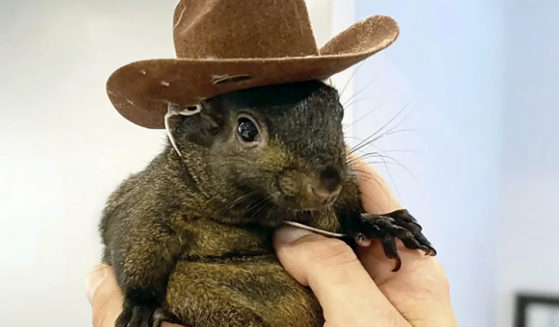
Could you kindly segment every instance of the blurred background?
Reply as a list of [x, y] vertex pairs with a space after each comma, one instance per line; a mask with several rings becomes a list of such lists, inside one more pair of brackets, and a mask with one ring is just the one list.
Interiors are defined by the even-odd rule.
[[[401, 202], [420, 219], [449, 276], [453, 303], [461, 327], [512, 327], [517, 294], [549, 298], [559, 297], [559, 62], [559, 2], [555, 0], [475, 0], [465, 1], [307, 0], [319, 46], [358, 19], [375, 14], [389, 14], [400, 23], [401, 36], [393, 46], [331, 81], [345, 92], [347, 141], [354, 144], [375, 132], [382, 137], [366, 150], [383, 155], [369, 158], [394, 189]], [[171, 20], [176, 0], [97, 1], [43, 0], [27, 1], [1, 0], [0, 11], [0, 231], [0, 321], [11, 326], [90, 326], [90, 309], [82, 289], [87, 272], [99, 261], [101, 249], [96, 227], [106, 198], [122, 179], [141, 169], [163, 148], [165, 132], [140, 128], [120, 117], [105, 95], [105, 81], [116, 68], [134, 60], [174, 57], [171, 32]], [[527, 313], [528, 327], [559, 327], [559, 310], [543, 305]]]

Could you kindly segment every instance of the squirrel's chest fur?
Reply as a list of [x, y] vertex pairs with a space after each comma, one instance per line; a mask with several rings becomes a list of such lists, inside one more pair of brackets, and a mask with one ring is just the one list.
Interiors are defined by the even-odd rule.
[[272, 253], [271, 240], [271, 230], [257, 227], [227, 225], [210, 220], [196, 219], [198, 220], [182, 220], [173, 222], [174, 227], [178, 230], [179, 236], [185, 244], [185, 250], [180, 259], [187, 260], [193, 258], [210, 257], [216, 259], [220, 257], [251, 256]]

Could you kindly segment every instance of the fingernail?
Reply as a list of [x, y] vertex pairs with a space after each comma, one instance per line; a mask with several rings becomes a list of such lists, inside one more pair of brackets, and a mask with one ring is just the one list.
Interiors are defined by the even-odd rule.
[[312, 232], [304, 229], [288, 226], [287, 227], [283, 227], [276, 231], [275, 238], [277, 242], [285, 244], [289, 244], [294, 242], [307, 235], [313, 234]]
[[86, 295], [89, 302], [92, 303], [93, 298], [97, 290], [104, 280], [106, 276], [107, 270], [104, 265], [98, 265], [91, 271], [86, 280]]

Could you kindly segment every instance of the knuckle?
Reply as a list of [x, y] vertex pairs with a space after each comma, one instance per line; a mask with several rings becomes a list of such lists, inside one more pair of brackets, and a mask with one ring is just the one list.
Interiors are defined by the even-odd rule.
[[447, 277], [445, 276], [447, 275], [442, 275], [439, 279], [439, 286], [442, 292], [443, 293], [447, 295], [450, 293], [450, 285]]
[[447, 277], [444, 271], [443, 267], [439, 261], [432, 257], [427, 257], [427, 260], [431, 263], [432, 267], [431, 269], [434, 273], [435, 276], [437, 276], [437, 281], [440, 285], [446, 289], [449, 289], [449, 282]]

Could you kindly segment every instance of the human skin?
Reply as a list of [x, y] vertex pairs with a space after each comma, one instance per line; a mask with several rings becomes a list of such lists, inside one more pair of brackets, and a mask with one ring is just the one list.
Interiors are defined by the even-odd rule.
[[[381, 243], [374, 240], [369, 246], [359, 247], [355, 253], [347, 244], [340, 240], [326, 237], [293, 227], [284, 227], [277, 231], [274, 238], [274, 248], [281, 263], [289, 274], [303, 285], [310, 286], [323, 308], [326, 327], [350, 326], [417, 327], [452, 327], [457, 325], [450, 302], [448, 280], [437, 258], [427, 256], [421, 251], [408, 249], [398, 242], [398, 247], [402, 262], [402, 268], [397, 272], [392, 272], [394, 261], [385, 257]], [[107, 265], [99, 265], [90, 274], [86, 285], [88, 298], [92, 306], [94, 327], [113, 327], [116, 320], [122, 309], [123, 297], [111, 267]], [[360, 184], [364, 209], [370, 213], [386, 213], [402, 208], [383, 180], [372, 168], [360, 161], [353, 161], [354, 168], [360, 170]], [[181, 327], [175, 324], [163, 323], [161, 327]]]

